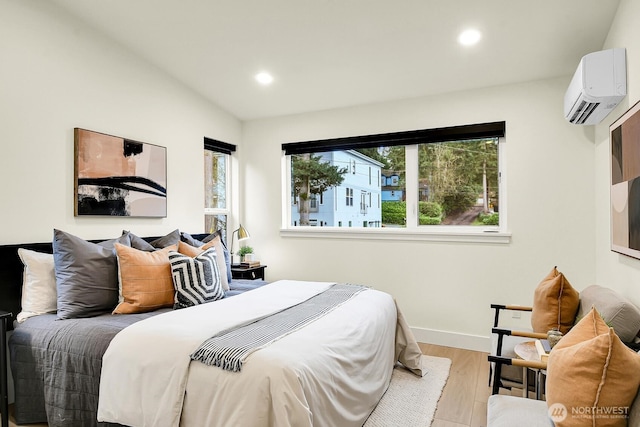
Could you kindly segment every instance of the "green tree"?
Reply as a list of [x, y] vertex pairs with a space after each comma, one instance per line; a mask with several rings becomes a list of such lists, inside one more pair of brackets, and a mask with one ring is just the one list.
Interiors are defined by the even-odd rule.
[[482, 194], [485, 201], [485, 212], [487, 212], [490, 197], [497, 197], [496, 191], [498, 187], [497, 142], [494, 138], [475, 140], [424, 144], [420, 144], [419, 157], [420, 178], [427, 180], [429, 191], [428, 201], [433, 201], [442, 204], [446, 212], [465, 211], [473, 206], [478, 196]]
[[347, 172], [347, 168], [341, 168], [330, 163], [322, 160], [322, 156], [308, 153], [292, 156], [292, 175], [294, 195], [298, 197], [300, 214], [299, 225], [309, 225], [310, 199], [312, 194], [320, 194], [330, 188], [341, 184], [344, 179], [343, 175]]
[[371, 148], [358, 148], [354, 150], [362, 154], [383, 164], [383, 168], [388, 169], [389, 167], [388, 161], [383, 152], [384, 151], [378, 148], [375, 147]]

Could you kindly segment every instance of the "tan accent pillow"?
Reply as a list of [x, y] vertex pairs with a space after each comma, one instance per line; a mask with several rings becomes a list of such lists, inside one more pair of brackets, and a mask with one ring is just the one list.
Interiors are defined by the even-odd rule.
[[119, 302], [112, 314], [126, 314], [152, 311], [164, 307], [173, 307], [175, 295], [171, 267], [168, 256], [169, 252], [177, 250], [178, 245], [173, 245], [151, 252], [142, 251], [119, 244], [115, 244], [119, 270]]
[[178, 245], [178, 252], [183, 255], [189, 256], [189, 257], [193, 258], [200, 254], [200, 253], [204, 252], [205, 249], [195, 247], [184, 242], [180, 241]]
[[554, 267], [548, 275], [543, 279], [534, 292], [533, 308], [531, 318], [531, 322], [534, 332], [545, 333], [552, 329], [557, 328], [564, 334], [568, 332], [574, 324], [580, 300], [579, 294], [571, 285], [564, 275]]
[[229, 291], [229, 285], [227, 273], [227, 267], [225, 262], [222, 242], [220, 236], [216, 236], [216, 237], [201, 247], [197, 248], [181, 241], [179, 244], [178, 252], [186, 256], [194, 257], [208, 249], [214, 247], [216, 255], [216, 262], [220, 275], [220, 280], [223, 291]]
[[559, 341], [554, 348], [554, 350], [572, 346], [609, 332], [609, 327], [598, 312], [598, 311], [593, 308], [564, 336]]
[[[567, 411], [564, 420], [554, 419], [556, 427], [583, 427], [595, 425], [605, 427], [626, 427], [629, 408], [633, 401], [640, 385], [640, 356], [625, 346], [612, 329], [608, 327], [596, 312], [593, 310], [578, 323], [551, 351], [548, 362], [546, 386], [546, 398], [548, 407], [553, 409], [555, 415], [560, 415], [557, 409], [562, 404]], [[599, 333], [604, 329], [606, 333]]]

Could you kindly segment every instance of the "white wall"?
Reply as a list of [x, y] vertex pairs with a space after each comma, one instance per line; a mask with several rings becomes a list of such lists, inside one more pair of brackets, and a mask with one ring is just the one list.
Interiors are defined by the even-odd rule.
[[[640, 278], [640, 261], [609, 252], [608, 175], [608, 123], [594, 128], [569, 125], [562, 117], [562, 98], [570, 77], [367, 106], [249, 122], [244, 124], [185, 88], [181, 84], [48, 3], [36, 0], [0, 0], [0, 178], [0, 244], [50, 240], [53, 226], [89, 238], [111, 237], [125, 227], [141, 235], [163, 234], [177, 227], [193, 232], [202, 230], [202, 168], [202, 136], [239, 144], [235, 177], [242, 177], [241, 199], [234, 202], [252, 236], [251, 244], [266, 265], [268, 279], [289, 278], [344, 281], [373, 285], [396, 296], [411, 325], [428, 341], [473, 348], [487, 345], [491, 302], [530, 303], [534, 286], [556, 264], [578, 290], [595, 281], [618, 289], [640, 304], [634, 282]], [[280, 143], [485, 122], [503, 120], [507, 122], [507, 162], [509, 229], [514, 237], [509, 245], [284, 238], [279, 235], [281, 220]], [[80, 127], [168, 147], [168, 218], [161, 219], [79, 218], [73, 217], [73, 127]], [[640, 6], [633, 0], [623, 0], [606, 46], [626, 46], [629, 64], [629, 97], [610, 117], [617, 117], [640, 97], [636, 70], [640, 69], [640, 32], [633, 24], [633, 17], [640, 16]]]
[[[238, 145], [241, 134], [241, 122], [189, 90], [175, 80], [46, 2], [35, 0], [0, 0], [0, 51], [3, 55], [0, 70], [0, 214], [0, 244], [50, 240], [54, 226], [86, 238], [108, 238], [119, 234], [124, 227], [140, 235], [161, 235], [178, 228], [191, 232], [203, 232], [203, 182], [202, 153], [204, 135]], [[77, 218], [73, 216], [73, 127], [79, 127], [167, 147], [168, 165], [168, 215], [165, 219]]]
[[627, 63], [628, 95], [614, 111], [600, 124], [596, 127], [595, 180], [596, 196], [595, 200], [596, 222], [596, 271], [595, 282], [617, 290], [630, 299], [635, 304], [640, 306], [640, 260], [615, 253], [610, 250], [610, 157], [609, 126], [628, 109], [640, 100], [640, 28], [637, 23], [640, 12], [640, 3], [636, 0], [622, 0], [611, 28], [604, 48], [625, 47], [627, 52]]
[[[593, 131], [566, 123], [562, 112], [563, 96], [571, 76], [563, 78], [381, 104], [248, 122], [243, 127], [242, 175], [247, 183], [243, 200], [243, 223], [252, 233], [252, 244], [264, 263], [270, 280], [286, 278], [339, 281], [367, 284], [394, 294], [419, 339], [437, 343], [487, 350], [492, 313], [489, 307], [492, 302], [531, 304], [534, 287], [556, 264], [578, 290], [592, 282], [595, 275], [593, 188], [594, 153]], [[506, 150], [509, 229], [513, 236], [509, 245], [453, 243], [334, 240], [319, 238], [290, 238], [280, 236], [281, 212], [280, 143], [487, 122], [506, 120]]]

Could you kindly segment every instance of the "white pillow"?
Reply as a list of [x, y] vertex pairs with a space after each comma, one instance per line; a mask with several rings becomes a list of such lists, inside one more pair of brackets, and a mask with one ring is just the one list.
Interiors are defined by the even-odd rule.
[[55, 313], [57, 310], [57, 298], [54, 259], [53, 255], [19, 248], [18, 254], [25, 267], [23, 276], [22, 299], [21, 298], [22, 311], [16, 316], [19, 323], [24, 322], [27, 318], [38, 315], [48, 313]]

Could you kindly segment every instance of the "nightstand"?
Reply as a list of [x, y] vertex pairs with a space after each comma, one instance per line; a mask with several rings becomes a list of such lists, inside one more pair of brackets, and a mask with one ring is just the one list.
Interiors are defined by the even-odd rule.
[[256, 267], [245, 268], [238, 265], [231, 265], [232, 279], [248, 279], [252, 280], [259, 279], [265, 280], [265, 273], [264, 271], [267, 266], [263, 265]]
[[12, 318], [12, 313], [4, 311], [0, 311], [0, 346], [1, 344], [0, 353], [0, 399], [1, 427], [8, 427], [9, 425], [8, 421], [9, 417], [8, 412], [8, 392], [7, 363], [6, 342], [8, 323]]

